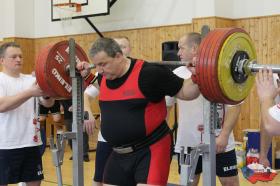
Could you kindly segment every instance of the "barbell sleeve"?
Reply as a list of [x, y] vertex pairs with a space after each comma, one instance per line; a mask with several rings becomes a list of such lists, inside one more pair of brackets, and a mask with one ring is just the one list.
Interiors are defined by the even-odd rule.
[[280, 65], [274, 64], [258, 64], [252, 61], [251, 63], [250, 61], [247, 67], [251, 72], [259, 72], [260, 69], [268, 68], [272, 69], [272, 72], [275, 73], [280, 73]]

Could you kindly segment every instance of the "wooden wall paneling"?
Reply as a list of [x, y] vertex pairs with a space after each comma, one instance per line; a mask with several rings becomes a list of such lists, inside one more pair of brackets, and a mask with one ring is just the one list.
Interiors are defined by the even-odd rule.
[[123, 33], [128, 35], [126, 36], [129, 37], [131, 46], [131, 56], [134, 58], [142, 58], [142, 55], [141, 57], [139, 51], [139, 47], [138, 43], [140, 43], [140, 38], [139, 40], [138, 33], [141, 31], [133, 30], [129, 32], [127, 32]]
[[280, 63], [280, 51], [279, 53], [280, 49], [280, 16], [276, 17], [275, 16], [276, 22], [274, 30], [274, 42], [276, 42], [276, 47], [277, 49], [276, 56], [277, 54], [276, 59], [275, 63], [278, 62], [276, 63]]
[[277, 18], [275, 17], [273, 17], [271, 21], [271, 34], [269, 35], [269, 39], [271, 42], [271, 46], [269, 50], [273, 51], [271, 53], [271, 61], [268, 63], [277, 64], [279, 63], [277, 59], [277, 53], [278, 55], [277, 47], [277, 43], [279, 36], [280, 35], [277, 35], [278, 30], [276, 30], [280, 27], [277, 24]]
[[161, 40], [160, 41], [161, 43], [167, 41], [178, 41], [181, 36], [189, 32], [191, 32], [193, 31], [192, 26], [191, 24], [186, 24], [182, 25], [178, 25], [162, 27], [159, 29], [160, 31]]
[[[256, 48], [257, 58], [258, 61], [259, 59], [259, 57], [262, 53], [262, 45], [261, 40], [263, 31], [262, 30], [263, 26], [261, 21], [257, 18], [253, 19], [248, 20], [249, 24], [249, 29], [248, 31], [251, 37]], [[254, 86], [250, 94], [250, 123], [249, 127], [258, 129], [260, 124], [260, 108], [259, 101], [257, 96], [256, 87]]]
[[273, 60], [272, 61], [273, 57], [274, 46], [273, 48], [273, 46], [274, 42], [272, 37], [273, 33], [273, 17], [268, 17], [267, 20], [267, 51], [266, 64], [271, 64]]
[[[259, 128], [259, 109], [259, 105], [256, 94], [257, 96], [255, 85], [251, 90], [249, 99], [250, 101], [250, 115], [248, 116], [250, 119], [249, 127], [247, 128]], [[255, 21], [253, 19], [249, 19], [248, 22], [248, 26], [247, 31], [251, 37], [253, 41], [254, 41], [256, 37], [255, 32], [254, 32], [257, 27], [257, 25], [255, 25]]]
[[[261, 124], [260, 107], [259, 100], [257, 94], [256, 88], [254, 85], [253, 90], [251, 93], [251, 100], [254, 105], [251, 105], [252, 111], [251, 118], [253, 114], [257, 120], [253, 121], [254, 123], [255, 121], [255, 125], [251, 126], [253, 128], [259, 128], [260, 122]], [[261, 20], [259, 18], [255, 18], [253, 23], [251, 23], [255, 25], [254, 32], [254, 34], [253, 41], [256, 48], [257, 56], [257, 60], [259, 60], [259, 56], [261, 55], [262, 51], [262, 44], [260, 39], [262, 34], [260, 31], [262, 26]]]
[[[155, 28], [154, 30], [156, 31], [152, 34], [154, 34], [153, 38], [154, 36], [153, 44], [155, 52], [152, 58], [153, 59], [157, 61], [161, 61], [162, 59], [162, 49], [161, 45], [162, 47], [161, 43], [162, 43], [161, 41], [160, 28]], [[171, 32], [172, 34], [174, 33], [172, 32]]]
[[232, 19], [224, 18], [216, 17], [216, 21], [215, 26], [217, 28], [221, 28], [234, 27], [235, 25], [234, 26], [234, 21]]
[[268, 54], [268, 18], [266, 17], [262, 19], [262, 44], [261, 48], [262, 52], [262, 61], [259, 63], [266, 64], [267, 64], [268, 58], [267, 60]]
[[203, 25], [208, 25], [210, 28], [211, 31], [212, 29], [216, 28], [216, 17], [207, 17], [205, 18], [194, 18], [192, 21], [192, 25], [194, 33], [195, 32], [199, 32], [199, 34]]
[[152, 28], [147, 28], [149, 29], [141, 29], [140, 34], [140, 38], [141, 38], [139, 47], [140, 47], [142, 58], [148, 61], [154, 61], [159, 60], [159, 54], [157, 59], [156, 60], [153, 54], [153, 52], [156, 56], [156, 53], [159, 53], [159, 51], [155, 51], [155, 40], [154, 36], [157, 35], [154, 33]]

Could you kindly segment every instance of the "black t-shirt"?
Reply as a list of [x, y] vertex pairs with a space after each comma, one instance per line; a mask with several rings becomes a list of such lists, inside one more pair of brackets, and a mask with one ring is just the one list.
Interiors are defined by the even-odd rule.
[[[161, 65], [145, 62], [139, 76], [139, 87], [143, 94], [149, 101], [154, 102], [158, 102], [162, 100], [165, 95], [173, 96], [177, 94], [182, 87], [183, 85], [184, 79], [181, 78], [174, 74], [167, 66], [163, 65]], [[114, 89], [120, 87], [125, 81], [128, 77], [132, 70], [136, 62], [136, 59], [131, 59], [131, 64], [129, 69], [126, 73], [126, 74], [119, 78], [112, 80], [106, 80], [106, 83], [109, 88]], [[98, 78], [98, 82], [100, 86], [100, 84], [102, 77], [99, 73]]]
[[[102, 85], [100, 91], [101, 98], [99, 103], [100, 105], [102, 119], [101, 120], [101, 131], [104, 138], [113, 146], [119, 146], [144, 139], [150, 132], [160, 125], [165, 123], [165, 117], [166, 109], [164, 101], [165, 95], [173, 96], [177, 94], [183, 85], [184, 79], [177, 76], [170, 70], [166, 66], [153, 64], [146, 62], [135, 68], [136, 63], [136, 59], [131, 59], [131, 63], [129, 69], [122, 77], [112, 80], [105, 79], [106, 85]], [[133, 96], [128, 98], [124, 93], [130, 88]], [[101, 86], [102, 76], [100, 74], [97, 80]], [[110, 98], [111, 89], [114, 93]], [[124, 84], [124, 90], [120, 87]], [[130, 83], [132, 87], [127, 87]], [[140, 90], [144, 97], [139, 93]], [[125, 115], [127, 119], [123, 119]], [[103, 90], [108, 92], [102, 92]]]

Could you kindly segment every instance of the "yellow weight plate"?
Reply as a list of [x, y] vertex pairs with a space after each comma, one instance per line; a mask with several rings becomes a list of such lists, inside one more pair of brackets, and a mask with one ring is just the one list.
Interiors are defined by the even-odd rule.
[[222, 91], [224, 96], [231, 100], [236, 101], [241, 101], [245, 99], [248, 95], [254, 83], [254, 75], [249, 74], [246, 80], [242, 83], [238, 83], [233, 79], [231, 71], [231, 66], [232, 60], [236, 52], [241, 51], [245, 51], [248, 55], [250, 60], [256, 59], [256, 52], [251, 39], [248, 34], [241, 32], [237, 32], [230, 35], [225, 41], [221, 49], [218, 60], [218, 77], [219, 85]]

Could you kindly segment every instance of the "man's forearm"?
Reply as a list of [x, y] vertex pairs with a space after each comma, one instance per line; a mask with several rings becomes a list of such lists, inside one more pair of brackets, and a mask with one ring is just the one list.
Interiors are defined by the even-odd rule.
[[194, 82], [190, 79], [186, 79], [185, 78], [184, 83], [181, 89], [176, 96], [178, 98], [184, 100], [192, 100], [196, 98], [200, 95], [200, 92], [197, 84], [193, 83]]
[[261, 114], [262, 120], [264, 125], [263, 125], [269, 136], [270, 135], [279, 135], [280, 133], [280, 122], [272, 118], [269, 113], [269, 109], [275, 105], [273, 104], [275, 104], [273, 99], [268, 99], [268, 98], [261, 101]]
[[223, 135], [228, 137], [232, 131], [237, 122], [238, 118], [240, 113], [241, 107], [240, 105], [235, 105], [237, 106], [229, 107], [228, 108], [226, 112], [225, 117], [225, 118], [222, 130], [220, 135]]
[[264, 124], [262, 120], [261, 122], [260, 129], [261, 140], [260, 138], [260, 157], [263, 158], [267, 158], [267, 156], [272, 140], [272, 136], [270, 136], [264, 128]]
[[268, 111], [269, 107], [270, 107], [275, 104], [274, 100], [271, 100], [269, 99], [262, 102], [261, 103], [261, 116], [260, 133], [261, 137], [260, 142], [260, 159], [261, 163], [265, 163], [267, 160], [267, 156], [270, 146], [270, 145], [272, 141], [272, 136], [268, 134], [267, 130], [265, 129], [265, 125], [270, 125], [266, 122], [269, 122], [268, 115], [269, 114]]
[[32, 97], [32, 92], [29, 90], [25, 90], [19, 94], [12, 96], [5, 96], [0, 98], [0, 111], [1, 113], [9, 111], [14, 109], [18, 107], [25, 102], [30, 98]]

